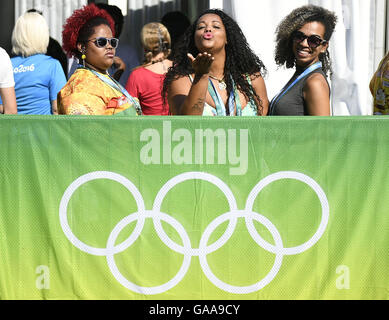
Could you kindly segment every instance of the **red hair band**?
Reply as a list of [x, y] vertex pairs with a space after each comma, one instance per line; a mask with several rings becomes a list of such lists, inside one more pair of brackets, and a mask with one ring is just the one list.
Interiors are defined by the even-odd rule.
[[108, 21], [109, 24], [114, 35], [115, 32], [115, 26], [114, 21], [110, 15], [105, 10], [98, 8], [94, 3], [90, 3], [92, 4], [87, 5], [80, 9], [74, 11], [72, 15], [67, 19], [63, 27], [62, 35], [63, 41], [63, 50], [67, 53], [69, 57], [73, 55], [73, 53], [77, 48], [77, 42], [80, 30], [88, 21], [94, 18], [99, 17], [103, 18]]

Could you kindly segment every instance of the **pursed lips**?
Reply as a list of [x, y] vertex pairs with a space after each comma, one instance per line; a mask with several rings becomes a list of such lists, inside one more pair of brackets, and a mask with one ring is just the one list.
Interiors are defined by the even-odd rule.
[[204, 39], [206, 40], [210, 40], [214, 37], [213, 36], [212, 34], [208, 32], [209, 33], [204, 33], [203, 36]]

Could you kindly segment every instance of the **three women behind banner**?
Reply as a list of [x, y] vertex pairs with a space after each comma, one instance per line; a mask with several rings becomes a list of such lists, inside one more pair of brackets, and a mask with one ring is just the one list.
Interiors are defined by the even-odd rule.
[[[330, 87], [326, 78], [332, 74], [331, 61], [328, 50], [329, 42], [336, 25], [337, 19], [333, 13], [319, 6], [308, 5], [293, 10], [279, 25], [276, 32], [276, 63], [287, 68], [295, 68], [295, 74], [272, 100], [269, 107], [265, 83], [263, 79], [266, 69], [262, 61], [253, 53], [237, 23], [221, 10], [206, 10], [187, 30], [173, 57], [169, 57], [170, 47], [169, 36], [163, 25], [156, 23], [147, 26], [154, 25], [154, 39], [157, 33], [157, 45], [147, 47], [146, 26], [142, 32], [143, 48], [151, 55], [128, 82], [127, 90], [108, 74], [107, 70], [111, 66], [119, 41], [114, 36], [114, 23], [105, 10], [101, 10], [92, 4], [74, 12], [64, 27], [63, 36], [64, 47], [69, 55], [75, 55], [82, 62], [77, 73], [77, 77], [70, 79], [59, 95], [61, 114], [120, 114], [127, 109], [134, 109], [123, 113], [133, 115], [142, 114], [142, 108], [145, 115], [164, 115], [171, 114], [221, 116], [262, 115], [330, 115]], [[374, 115], [388, 114], [389, 81], [387, 73], [389, 69], [389, 59], [387, 55], [382, 61], [370, 84], [371, 92], [374, 98]], [[18, 61], [19, 66], [26, 59], [34, 59], [45, 52], [34, 51], [32, 54], [18, 51], [24, 60]], [[16, 88], [19, 110], [25, 114], [21, 97], [24, 88], [18, 89], [17, 84], [26, 81], [16, 81]], [[56, 113], [55, 100], [52, 94], [49, 99], [49, 110], [43, 113]], [[107, 33], [99, 31], [105, 25]], [[155, 82], [148, 82], [154, 74]], [[147, 101], [146, 96], [150, 98], [152, 92], [153, 100]], [[154, 108], [157, 99], [160, 106]], [[63, 83], [56, 81], [57, 85], [61, 87]], [[27, 99], [30, 106], [34, 105]]]

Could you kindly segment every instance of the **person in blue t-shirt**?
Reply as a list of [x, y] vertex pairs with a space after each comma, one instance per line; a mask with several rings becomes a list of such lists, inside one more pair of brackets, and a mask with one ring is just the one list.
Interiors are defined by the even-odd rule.
[[57, 95], [66, 83], [66, 78], [60, 62], [57, 60], [45, 55], [49, 41], [49, 29], [45, 19], [38, 13], [33, 12], [26, 13], [19, 17], [15, 25], [12, 35], [12, 51], [16, 56], [11, 59], [13, 69], [15, 84], [15, 91], [18, 110], [18, 114], [57, 114]]

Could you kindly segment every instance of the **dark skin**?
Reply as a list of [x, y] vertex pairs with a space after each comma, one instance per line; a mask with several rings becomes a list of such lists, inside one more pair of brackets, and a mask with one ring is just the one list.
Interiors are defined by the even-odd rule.
[[99, 37], [113, 38], [113, 35], [111, 30], [107, 25], [103, 24], [102, 25], [95, 27], [93, 35], [88, 39], [89, 41], [85, 43], [78, 43], [77, 47], [80, 53], [84, 53], [86, 57], [85, 62], [86, 66], [98, 72], [105, 74], [114, 62], [115, 54], [115, 50], [108, 41], [107, 44], [104, 48], [97, 47], [93, 40]]
[[114, 63], [113, 63], [115, 68], [117, 69], [113, 75], [113, 77], [115, 80], [119, 81], [126, 68], [126, 66], [124, 62], [120, 57], [116, 56], [114, 58]]
[[[305, 84], [303, 91], [304, 98], [309, 115], [314, 116], [330, 116], [330, 94], [327, 82], [321, 74], [317, 73], [314, 73], [309, 76]], [[296, 59], [297, 70], [296, 75], [298, 73], [319, 61], [319, 55], [328, 49], [328, 42], [318, 46], [317, 48], [313, 48], [309, 47], [307, 39], [299, 43], [293, 43], [293, 49]], [[316, 35], [323, 39], [325, 32], [325, 26], [319, 22], [308, 22], [303, 27], [298, 30], [308, 36]]]

